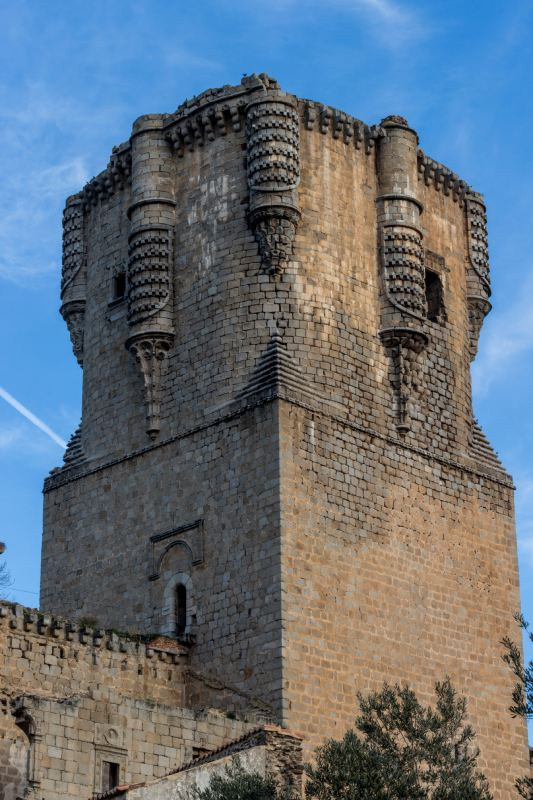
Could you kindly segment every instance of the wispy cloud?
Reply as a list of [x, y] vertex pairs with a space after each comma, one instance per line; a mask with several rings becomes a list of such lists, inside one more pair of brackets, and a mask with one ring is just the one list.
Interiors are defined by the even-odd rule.
[[391, 0], [352, 0], [354, 6], [361, 8], [366, 9], [375, 14], [382, 20], [389, 22], [399, 22], [403, 23], [410, 20], [410, 16], [400, 4], [391, 2]]
[[21, 432], [20, 428], [16, 427], [10, 428], [4, 428], [0, 429], [0, 451], [8, 450], [21, 439]]
[[406, 2], [398, 0], [332, 0], [332, 4], [344, 9], [353, 11], [366, 20], [379, 43], [388, 48], [393, 49], [403, 46], [408, 42], [425, 38], [430, 34], [430, 28], [427, 22], [419, 12], [415, 13]]
[[[0, 148], [3, 154], [2, 186], [0, 190], [0, 279], [32, 288], [36, 280], [41, 284], [60, 269], [61, 217], [62, 207], [66, 196], [80, 189], [90, 176], [88, 165], [97, 139], [106, 132], [117, 114], [117, 109], [88, 102], [84, 105], [75, 98], [52, 89], [43, 82], [29, 80], [15, 96], [7, 83], [0, 87]], [[101, 168], [106, 164], [100, 153]]]
[[[87, 173], [82, 158], [68, 160], [42, 169], [29, 167], [22, 175], [6, 174], [4, 183], [12, 202], [2, 209], [0, 220], [0, 277], [18, 284], [25, 284], [30, 280], [48, 275], [59, 268], [58, 258], [50, 258], [52, 252], [57, 252], [60, 239], [60, 208], [64, 197], [76, 190], [87, 180]], [[51, 215], [57, 217], [52, 222]], [[22, 229], [26, 235], [21, 236]]]
[[533, 274], [520, 286], [520, 291], [514, 302], [510, 303], [503, 312], [492, 311], [493, 318], [489, 317], [486, 323], [487, 329], [486, 333], [482, 333], [482, 340], [478, 357], [473, 365], [472, 371], [474, 392], [480, 396], [486, 395], [491, 385], [503, 379], [508, 372], [513, 369], [519, 356], [522, 360], [525, 353], [533, 350], [533, 326], [531, 322], [531, 306], [530, 299], [533, 288]]
[[52, 439], [57, 444], [65, 450], [67, 443], [44, 422], [23, 405], [4, 389], [0, 386], [0, 397], [2, 398], [10, 405], [35, 426]]

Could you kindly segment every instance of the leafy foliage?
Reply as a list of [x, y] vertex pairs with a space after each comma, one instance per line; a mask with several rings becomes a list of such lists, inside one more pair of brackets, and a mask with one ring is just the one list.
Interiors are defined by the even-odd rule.
[[193, 795], [196, 800], [281, 800], [281, 796], [278, 794], [275, 782], [271, 777], [263, 777], [258, 772], [246, 773], [237, 757], [231, 764], [227, 766], [225, 776], [213, 775], [207, 788], [203, 790], [196, 789]]
[[[512, 695], [513, 703], [510, 708], [511, 713], [514, 717], [518, 716], [533, 719], [533, 661], [530, 661], [528, 665], [524, 665], [521, 652], [518, 646], [506, 636], [502, 641], [506, 651], [503, 656], [503, 660], [510, 666], [517, 679]], [[516, 618], [521, 627], [526, 633], [533, 643], [533, 632], [529, 631], [529, 626], [522, 616], [518, 615]]]
[[[526, 719], [533, 719], [533, 660], [529, 660], [529, 664], [525, 665], [522, 659], [521, 650], [508, 636], [501, 641], [506, 651], [502, 657], [512, 670], [517, 680], [512, 695], [512, 704], [509, 709], [513, 717], [522, 717]], [[516, 780], [516, 786], [520, 796], [529, 800], [533, 800], [533, 777], [525, 777]], [[533, 643], [533, 632], [529, 630], [529, 625], [521, 615], [517, 615], [515, 620]]]
[[435, 709], [423, 707], [412, 690], [406, 687], [384, 685], [382, 691], [359, 697], [361, 712], [353, 730], [348, 731], [341, 741], [330, 740], [317, 750], [316, 765], [307, 765], [306, 770], [309, 779], [306, 788], [307, 797], [321, 800], [492, 800], [485, 777], [476, 769], [478, 751], [471, 748], [474, 732], [466, 722], [466, 700], [457, 696], [448, 678], [435, 687], [437, 700]]

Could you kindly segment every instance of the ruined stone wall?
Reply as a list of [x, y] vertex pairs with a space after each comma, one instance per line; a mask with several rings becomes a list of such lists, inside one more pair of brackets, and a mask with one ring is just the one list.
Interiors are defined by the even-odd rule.
[[254, 726], [213, 711], [187, 708], [186, 649], [174, 643], [161, 641], [146, 644], [97, 629], [44, 615], [24, 607], [0, 604], [0, 797], [4, 800], [13, 800], [27, 790], [29, 796], [45, 800], [74, 800], [101, 791], [105, 761], [117, 764], [121, 783], [146, 781], [163, 775], [187, 762], [200, 753], [217, 749]]
[[234, 766], [237, 761], [244, 771], [274, 778], [282, 795], [289, 800], [299, 800], [302, 796], [302, 784], [303, 770], [301, 738], [289, 731], [271, 726], [263, 726], [261, 729], [250, 733], [211, 754], [196, 759], [179, 770], [156, 781], [147, 782], [140, 786], [127, 787], [122, 795], [130, 800], [187, 800], [194, 789], [205, 789], [214, 775], [226, 776], [228, 768]]

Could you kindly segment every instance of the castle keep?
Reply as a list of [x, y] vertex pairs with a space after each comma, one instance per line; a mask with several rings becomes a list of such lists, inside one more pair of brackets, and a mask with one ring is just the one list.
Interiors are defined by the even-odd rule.
[[[12, 787], [27, 785], [34, 798], [85, 797], [121, 782], [144, 783], [263, 727], [261, 736], [285, 735], [265, 722], [299, 732], [306, 758], [325, 737], [340, 737], [355, 718], [357, 692], [381, 687], [383, 681], [408, 682], [425, 702], [432, 702], [434, 682], [447, 674], [467, 699], [485, 770], [497, 800], [509, 799], [516, 776], [528, 771], [525, 727], [507, 713], [513, 680], [501, 658], [501, 638], [511, 634], [519, 599], [512, 483], [472, 415], [470, 371], [484, 317], [491, 308], [485, 208], [482, 196], [419, 148], [418, 135], [401, 116], [389, 116], [373, 127], [335, 109], [288, 94], [263, 73], [185, 101], [175, 113], [140, 116], [127, 142], [114, 148], [108, 167], [66, 202], [61, 307], [83, 375], [82, 420], [59, 467], [45, 481], [41, 615], [5, 606], [0, 631], [5, 640], [5, 741], [11, 741]], [[300, 756], [290, 757], [294, 775], [301, 775]], [[68, 716], [73, 733], [61, 735], [58, 730]], [[297, 737], [286, 734], [295, 754]]]

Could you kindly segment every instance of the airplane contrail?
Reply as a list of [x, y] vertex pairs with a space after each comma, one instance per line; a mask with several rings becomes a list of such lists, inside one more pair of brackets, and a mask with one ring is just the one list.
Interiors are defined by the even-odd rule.
[[59, 436], [45, 423], [18, 401], [4, 389], [0, 386], [0, 396], [23, 416], [52, 439], [57, 444], [64, 449], [67, 447], [67, 443]]

